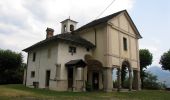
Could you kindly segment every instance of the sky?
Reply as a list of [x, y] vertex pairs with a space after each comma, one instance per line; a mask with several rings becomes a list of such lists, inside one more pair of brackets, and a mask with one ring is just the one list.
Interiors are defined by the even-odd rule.
[[[96, 19], [96, 18], [113, 0], [0, 0], [0, 49], [9, 49], [18, 52], [22, 52], [24, 57], [24, 62], [26, 62], [27, 54], [21, 50], [25, 49], [24, 48], [28, 47], [41, 40], [45, 39], [46, 35], [45, 31], [47, 27], [53, 28], [55, 30], [54, 34], [60, 34], [61, 30], [60, 22], [70, 17], [72, 19], [79, 22], [77, 28], [91, 21]], [[138, 29], [143, 38], [139, 40], [139, 45], [141, 49], [145, 48], [150, 50], [153, 54], [153, 61], [152, 66], [159, 66], [159, 59], [162, 54], [170, 49], [169, 41], [170, 35], [168, 32], [170, 32], [170, 0], [116, 0], [99, 18], [116, 12], [122, 10], [126, 9], [127, 10]]]

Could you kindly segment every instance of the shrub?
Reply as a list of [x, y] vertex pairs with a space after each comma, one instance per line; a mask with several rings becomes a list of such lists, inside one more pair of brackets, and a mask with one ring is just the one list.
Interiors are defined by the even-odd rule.
[[92, 84], [90, 84], [90, 83], [86, 81], [85, 84], [86, 82], [85, 86], [86, 84], [86, 91], [92, 91]]

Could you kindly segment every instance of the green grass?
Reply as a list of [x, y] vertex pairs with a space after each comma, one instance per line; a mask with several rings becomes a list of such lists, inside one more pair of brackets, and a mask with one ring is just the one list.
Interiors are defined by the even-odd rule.
[[0, 100], [170, 100], [170, 92], [161, 90], [146, 90], [130, 92], [113, 92], [109, 93], [101, 92], [60, 92], [48, 90], [42, 89], [34, 89], [26, 87], [22, 85], [0, 85]]

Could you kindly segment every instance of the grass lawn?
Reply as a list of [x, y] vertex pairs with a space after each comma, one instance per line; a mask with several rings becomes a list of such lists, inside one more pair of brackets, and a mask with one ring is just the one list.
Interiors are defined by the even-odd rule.
[[34, 89], [26, 87], [25, 87], [22, 85], [0, 85], [0, 100], [170, 100], [170, 92], [168, 91], [150, 90], [146, 90], [130, 92], [113, 92], [109, 93], [101, 92], [59, 92], [48, 90], [38, 89]]

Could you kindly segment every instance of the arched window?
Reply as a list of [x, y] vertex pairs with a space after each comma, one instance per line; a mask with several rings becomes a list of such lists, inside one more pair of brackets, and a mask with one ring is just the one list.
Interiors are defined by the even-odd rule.
[[70, 27], [70, 31], [74, 31], [74, 27], [71, 23]]
[[66, 25], [63, 26], [64, 32], [66, 32]]

